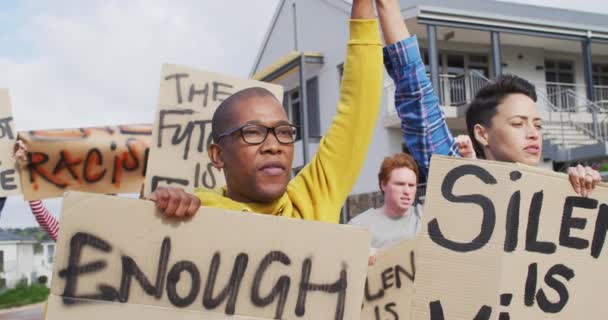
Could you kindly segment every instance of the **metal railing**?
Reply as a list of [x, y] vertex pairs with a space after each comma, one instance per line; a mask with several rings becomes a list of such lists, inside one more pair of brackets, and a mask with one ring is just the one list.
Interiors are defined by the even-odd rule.
[[596, 85], [594, 87], [594, 94], [595, 102], [596, 102], [604, 109], [608, 109], [608, 86], [604, 86]]
[[[539, 110], [546, 122], [554, 124], [559, 123], [559, 129], [552, 128], [551, 131], [545, 131], [546, 136], [550, 138], [554, 144], [564, 147], [569, 145], [573, 137], [572, 129], [580, 134], [578, 138], [581, 139], [581, 134], [596, 142], [608, 141], [608, 87], [595, 86], [597, 100], [606, 98], [606, 103], [591, 101], [579, 93], [584, 90], [584, 86], [558, 83], [536, 83]], [[454, 107], [468, 106], [479, 90], [491, 81], [478, 71], [471, 70], [459, 75], [452, 75], [444, 74], [440, 75], [440, 85], [438, 97], [442, 106]], [[391, 83], [384, 87], [387, 98], [389, 114], [396, 114], [394, 103], [395, 86]]]
[[[459, 75], [442, 74], [439, 76], [439, 80], [440, 87], [438, 91], [438, 96], [441, 106], [456, 107], [465, 106], [469, 104], [475, 96], [477, 92], [490, 81], [482, 74], [475, 70], [471, 70]], [[395, 114], [394, 100], [395, 88], [393, 82], [385, 84], [384, 88], [387, 101], [389, 114]]]
[[[537, 90], [538, 99], [537, 104], [542, 107], [541, 112], [545, 113], [543, 117], [545, 121], [560, 124], [560, 132], [559, 137], [554, 135], [551, 137], [554, 144], [565, 146], [568, 144], [568, 138], [565, 132], [573, 128], [588, 137], [593, 142], [602, 142], [608, 140], [608, 115], [603, 107], [596, 102], [591, 101], [584, 97], [576, 93], [573, 89], [566, 87], [562, 87], [561, 91], [557, 90], [552, 91], [551, 95], [547, 95], [542, 89]], [[554, 104], [557, 100], [558, 105]]]

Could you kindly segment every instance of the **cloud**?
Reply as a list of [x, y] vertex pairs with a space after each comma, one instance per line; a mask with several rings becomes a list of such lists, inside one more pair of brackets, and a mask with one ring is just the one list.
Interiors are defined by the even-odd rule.
[[246, 76], [269, 21], [276, 1], [261, 2], [229, 1], [137, 1], [58, 1], [41, 5], [35, 2], [27, 2], [24, 8], [14, 9], [26, 14], [10, 28], [20, 37], [11, 36], [12, 40], [25, 48], [11, 51], [11, 55], [0, 55], [0, 86], [10, 88], [14, 112], [18, 129], [67, 127], [142, 122], [152, 122], [156, 102], [161, 64], [165, 62], [177, 63], [240, 76]]
[[[204, 1], [132, 0], [84, 1], [62, 0], [43, 2], [42, 1], [4, 2], [0, 5], [0, 41], [3, 45], [0, 54], [0, 87], [10, 88], [14, 118], [18, 130], [77, 127], [129, 123], [151, 123], [154, 119], [162, 63], [174, 63], [243, 77], [247, 76], [278, 1], [238, 1], [234, 0]], [[27, 204], [19, 198], [10, 198], [2, 214], [1, 226], [35, 225]], [[48, 201], [51, 211], [57, 215], [60, 201]]]

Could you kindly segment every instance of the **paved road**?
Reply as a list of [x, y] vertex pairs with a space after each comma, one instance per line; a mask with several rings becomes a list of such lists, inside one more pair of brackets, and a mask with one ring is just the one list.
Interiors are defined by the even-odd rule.
[[38, 305], [31, 307], [21, 308], [11, 311], [6, 311], [0, 312], [0, 320], [43, 320], [43, 305]]

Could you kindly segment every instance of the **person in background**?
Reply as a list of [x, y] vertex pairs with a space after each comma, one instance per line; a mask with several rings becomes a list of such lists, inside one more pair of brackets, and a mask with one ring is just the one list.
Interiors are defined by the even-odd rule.
[[[59, 221], [51, 214], [40, 200], [33, 200], [28, 202], [31, 211], [39, 225], [49, 236], [54, 241], [58, 240], [57, 239], [59, 228]], [[23, 168], [27, 166], [28, 162], [27, 156], [28, 152], [26, 145], [21, 140], [17, 140], [15, 147], [14, 157], [16, 160], [19, 166]]]
[[[458, 140], [454, 139], [447, 125], [436, 94], [427, 75], [426, 70], [421, 58], [417, 38], [410, 35], [401, 15], [398, 0], [376, 0], [380, 22], [386, 45], [384, 49], [384, 62], [386, 70], [395, 83], [395, 106], [401, 121], [402, 132], [407, 146], [419, 166], [421, 178], [426, 181], [432, 154], [452, 156], [460, 156]], [[476, 156], [484, 159], [508, 162], [518, 162], [534, 166], [540, 164], [542, 152], [542, 121], [536, 105], [536, 94], [535, 87], [524, 79], [513, 75], [504, 75], [498, 77], [478, 92], [467, 111], [466, 118], [468, 134], [473, 144]], [[577, 194], [587, 197], [601, 180], [600, 173], [588, 166], [577, 165], [568, 169], [568, 174], [572, 187]]]
[[379, 208], [372, 208], [351, 219], [347, 224], [361, 226], [369, 229], [372, 235], [372, 247], [370, 255], [370, 264], [374, 263], [376, 251], [386, 249], [403, 241], [414, 238], [421, 229], [422, 206], [415, 203], [419, 171], [416, 163], [412, 156], [404, 153], [399, 153], [383, 159], [378, 175], [378, 184], [384, 200], [384, 205]]

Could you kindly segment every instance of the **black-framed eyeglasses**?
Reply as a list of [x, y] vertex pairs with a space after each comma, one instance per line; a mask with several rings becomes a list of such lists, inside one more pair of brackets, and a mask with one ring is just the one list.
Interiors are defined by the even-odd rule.
[[275, 127], [270, 127], [254, 124], [245, 124], [245, 125], [227, 130], [219, 134], [215, 139], [218, 144], [222, 137], [228, 136], [238, 131], [240, 131], [242, 139], [249, 144], [255, 145], [264, 143], [268, 136], [269, 132], [273, 133], [279, 143], [286, 144], [293, 144], [297, 138], [297, 126], [289, 124], [280, 125]]

